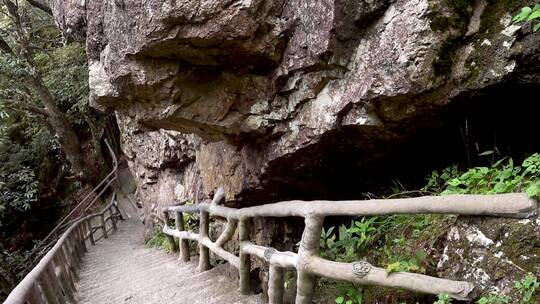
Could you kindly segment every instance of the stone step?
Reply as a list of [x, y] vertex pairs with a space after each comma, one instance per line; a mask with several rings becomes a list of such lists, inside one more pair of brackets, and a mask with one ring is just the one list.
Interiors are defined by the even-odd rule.
[[76, 284], [77, 291], [76, 296], [77, 303], [105, 304], [110, 303], [151, 304], [156, 303], [185, 304], [224, 304], [243, 303], [248, 304], [263, 303], [259, 296], [244, 296], [239, 293], [237, 283], [229, 279], [216, 268], [202, 273], [197, 270], [195, 262], [185, 263], [178, 260], [178, 254], [167, 254], [160, 250], [146, 247], [142, 241], [143, 225], [133, 219], [119, 223], [119, 230], [107, 239], [100, 240], [96, 246], [88, 246], [89, 251], [85, 256], [79, 272], [80, 279]]

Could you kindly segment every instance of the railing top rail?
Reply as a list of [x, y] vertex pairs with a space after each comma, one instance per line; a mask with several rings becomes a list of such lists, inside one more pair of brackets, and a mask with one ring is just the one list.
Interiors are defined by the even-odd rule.
[[228, 218], [239, 219], [255, 217], [292, 217], [329, 216], [385, 215], [390, 214], [449, 214], [501, 216], [510, 217], [528, 217], [537, 212], [537, 202], [529, 197], [524, 193], [508, 193], [493, 195], [463, 195], [427, 196], [412, 198], [386, 199], [331, 201], [305, 201], [295, 200], [238, 209], [220, 206], [215, 201], [211, 203], [205, 202], [195, 205], [169, 206], [162, 210], [168, 212], [190, 212], [205, 211], [213, 215]]
[[112, 206], [115, 202], [111, 201], [102, 211], [84, 217], [78, 220], [69, 227], [62, 235], [55, 244], [39, 262], [23, 279], [11, 292], [8, 296], [4, 304], [16, 304], [23, 303], [33, 287], [41, 275], [53, 260], [56, 255], [70, 236], [74, 229], [75, 229], [84, 222], [98, 216], [104, 215]]
[[[342, 263], [328, 260], [319, 256], [320, 234], [326, 216], [352, 216], [406, 214], [455, 214], [496, 216], [522, 218], [534, 215], [538, 210], [537, 202], [523, 193], [513, 193], [493, 195], [464, 195], [428, 196], [412, 198], [335, 201], [287, 201], [259, 206], [236, 209], [218, 205], [225, 197], [224, 191], [220, 187], [211, 202], [204, 202], [197, 205], [172, 206], [163, 208], [164, 231], [174, 251], [180, 247], [180, 255], [184, 261], [189, 261], [189, 248], [187, 240], [196, 240], [199, 244], [199, 269], [203, 271], [210, 268], [209, 251], [224, 259], [240, 271], [240, 291], [246, 295], [249, 291], [251, 262], [249, 256], [253, 255], [265, 260], [269, 265], [268, 297], [271, 304], [283, 304], [283, 268], [295, 268], [297, 273], [297, 283], [296, 304], [310, 304], [314, 292], [316, 276], [355, 283], [401, 288], [430, 294], [447, 293], [453, 298], [460, 300], [470, 300], [477, 296], [477, 288], [473, 283], [433, 277], [422, 274], [399, 272], [390, 276], [385, 269], [374, 266], [364, 261], [358, 261], [351, 263]], [[249, 219], [256, 217], [289, 217], [292, 216], [305, 217], [305, 226], [298, 252], [280, 252], [273, 248], [257, 245], [250, 242]], [[227, 218], [227, 225], [215, 243], [208, 236], [209, 226], [208, 215]], [[199, 212], [199, 233], [186, 231], [180, 212]], [[240, 244], [239, 257], [223, 249], [223, 244], [232, 238], [237, 227]], [[174, 229], [169, 226], [169, 212], [176, 212]], [[176, 248], [174, 237], [181, 239]]]

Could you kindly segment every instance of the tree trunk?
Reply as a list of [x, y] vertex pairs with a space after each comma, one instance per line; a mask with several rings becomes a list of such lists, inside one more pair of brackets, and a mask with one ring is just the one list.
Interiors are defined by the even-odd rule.
[[58, 108], [50, 91], [44, 84], [40, 76], [38, 75], [29, 75], [24, 78], [28, 84], [35, 92], [39, 97], [44, 106], [47, 113], [47, 120], [51, 126], [66, 157], [71, 165], [73, 173], [74, 173], [82, 178], [84, 182], [88, 182], [92, 180], [94, 174], [94, 169], [86, 166], [81, 148], [81, 145], [76, 133], [63, 113]]

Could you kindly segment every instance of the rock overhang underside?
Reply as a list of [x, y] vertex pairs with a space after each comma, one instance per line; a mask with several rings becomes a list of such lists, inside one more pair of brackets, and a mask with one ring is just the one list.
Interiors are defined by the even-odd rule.
[[[356, 198], [364, 191], [369, 191], [393, 174], [417, 177], [445, 159], [463, 158], [463, 123], [473, 121], [494, 123], [505, 128], [508, 140], [517, 145], [536, 128], [528, 119], [534, 119], [530, 96], [540, 85], [540, 34], [533, 34], [529, 25], [519, 26], [511, 24], [511, 16], [528, 1], [470, 1], [416, 0], [392, 1], [312, 0], [199, 0], [101, 1], [87, 0], [85, 7], [73, 2], [53, 1], [57, 24], [69, 35], [86, 39], [90, 78], [91, 104], [100, 110], [115, 110], [122, 135], [123, 150], [138, 181], [142, 201], [152, 201], [144, 206], [150, 214], [173, 200], [207, 198], [217, 186], [225, 187], [228, 199], [241, 206], [271, 202], [282, 199]], [[478, 134], [489, 134], [491, 126], [479, 126]]]

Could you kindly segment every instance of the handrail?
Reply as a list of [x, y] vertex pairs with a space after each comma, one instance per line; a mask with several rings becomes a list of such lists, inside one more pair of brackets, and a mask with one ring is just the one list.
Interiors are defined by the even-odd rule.
[[[447, 293], [453, 298], [460, 300], [470, 300], [477, 296], [477, 288], [473, 283], [439, 278], [414, 273], [402, 272], [388, 274], [385, 269], [376, 267], [364, 261], [349, 263], [341, 263], [327, 260], [319, 256], [320, 236], [324, 218], [328, 216], [359, 216], [397, 214], [454, 214], [477, 215], [525, 218], [534, 215], [538, 210], [537, 202], [523, 193], [513, 193], [493, 195], [462, 195], [432, 196], [398, 199], [352, 201], [289, 201], [238, 209], [220, 206], [225, 196], [224, 190], [219, 188], [211, 202], [205, 202], [195, 205], [172, 206], [161, 209], [164, 222], [163, 231], [166, 235], [173, 251], [180, 251], [180, 259], [186, 262], [190, 260], [188, 239], [199, 243], [199, 271], [210, 269], [209, 250], [224, 259], [239, 270], [240, 293], [247, 294], [251, 291], [250, 283], [251, 255], [258, 257], [270, 265], [269, 269], [268, 296], [270, 304], [283, 304], [284, 271], [288, 268], [297, 270], [297, 285], [296, 304], [307, 304], [312, 302], [317, 277], [321, 277], [362, 284], [401, 288], [431, 294]], [[249, 241], [250, 234], [249, 223], [251, 218], [260, 217], [292, 217], [305, 217], [305, 225], [298, 253], [290, 252], [280, 252], [273, 248], [254, 244]], [[209, 216], [227, 218], [227, 226], [214, 243], [209, 237]], [[183, 212], [190, 213], [200, 212], [199, 233], [184, 230]], [[238, 256], [225, 250], [222, 246], [233, 237], [237, 227], [239, 231], [240, 251]], [[169, 213], [175, 213], [175, 230], [169, 227], [170, 218]], [[179, 238], [179, 249], [174, 238]]]
[[[109, 143], [107, 139], [104, 140], [109, 152], [113, 163], [113, 167], [109, 174], [96, 186], [65, 216], [62, 219], [56, 226], [41, 242], [44, 243], [58, 231], [62, 228], [68, 219], [78, 210], [84, 205], [83, 214], [87, 212], [90, 207], [99, 199], [117, 177], [118, 163], [117, 158]], [[92, 197], [93, 193], [95, 195], [94, 198], [90, 203], [86, 204], [88, 199]], [[103, 189], [99, 192], [96, 196], [98, 189], [103, 186]]]
[[[75, 289], [74, 281], [77, 276], [76, 270], [80, 265], [83, 254], [87, 251], [86, 240], [89, 239], [91, 244], [95, 244], [94, 237], [94, 233], [98, 230], [102, 231], [103, 237], [107, 238], [109, 229], [116, 230], [116, 222], [121, 219], [121, 214], [114, 196], [112, 201], [100, 212], [86, 216], [78, 220], [74, 223], [65, 231], [52, 248], [9, 294], [4, 304], [23, 304], [28, 302], [32, 304], [53, 303], [62, 303], [73, 302]], [[102, 224], [94, 227], [91, 223], [93, 218], [99, 218]], [[108, 212], [112, 228], [107, 228], [105, 216]]]

